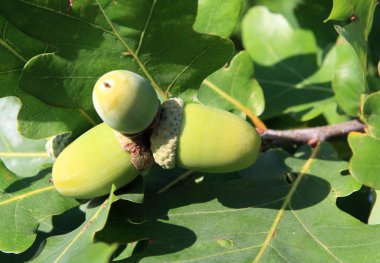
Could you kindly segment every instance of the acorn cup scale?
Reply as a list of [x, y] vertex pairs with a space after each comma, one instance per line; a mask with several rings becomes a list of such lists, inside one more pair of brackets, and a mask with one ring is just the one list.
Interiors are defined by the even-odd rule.
[[109, 194], [113, 183], [117, 189], [131, 182], [140, 174], [131, 162], [131, 155], [122, 149], [116, 138], [113, 130], [106, 124], [102, 123], [91, 129], [78, 138], [61, 152], [54, 164], [52, 175], [54, 184], [57, 191], [66, 196], [83, 199], [86, 199]]

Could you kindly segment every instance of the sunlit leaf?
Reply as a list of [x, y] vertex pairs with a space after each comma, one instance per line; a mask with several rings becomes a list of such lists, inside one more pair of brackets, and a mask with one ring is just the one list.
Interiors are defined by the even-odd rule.
[[243, 0], [231, 0], [227, 1], [213, 0], [198, 0], [198, 11], [195, 23], [194, 24], [194, 29], [199, 32], [203, 33], [207, 33], [214, 34], [222, 36], [227, 37], [233, 32], [238, 22], [240, 17], [240, 13], [243, 5]]
[[18, 133], [17, 128], [17, 116], [20, 106], [19, 101], [14, 97], [0, 98], [0, 110], [3, 114], [0, 115], [0, 158], [7, 167], [9, 169], [16, 174], [23, 177], [35, 175], [43, 164], [47, 164], [51, 163], [51, 159], [46, 152], [45, 147], [46, 140], [32, 140], [25, 138]]
[[380, 92], [375, 92], [368, 96], [365, 100], [363, 106], [363, 115], [367, 124], [369, 134], [377, 138], [380, 138]]
[[337, 43], [337, 55], [335, 67], [333, 71], [334, 76], [333, 79], [332, 86], [336, 96], [336, 99], [340, 107], [348, 114], [354, 116], [358, 115], [360, 110], [361, 98], [362, 93], [366, 90], [366, 83], [359, 60], [354, 51], [347, 41], [340, 39]]
[[377, 189], [380, 189], [380, 177], [378, 176], [380, 169], [380, 162], [379, 164], [380, 156], [379, 148], [380, 146], [380, 140], [374, 138], [366, 134], [362, 133], [353, 132], [349, 134], [348, 141], [350, 145], [353, 155], [350, 161], [350, 170], [353, 176], [364, 185]]
[[247, 52], [243, 51], [235, 56], [228, 67], [223, 68], [214, 73], [203, 82], [198, 93], [198, 97], [199, 101], [205, 104], [227, 110], [237, 109], [241, 110], [242, 106], [253, 112], [256, 115], [260, 115], [264, 109], [264, 99], [261, 87], [254, 77], [254, 72], [252, 60]]

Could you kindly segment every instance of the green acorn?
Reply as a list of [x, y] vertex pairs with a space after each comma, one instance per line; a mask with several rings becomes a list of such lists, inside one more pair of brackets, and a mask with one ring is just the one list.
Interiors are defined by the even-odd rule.
[[[93, 96], [95, 107], [102, 118], [106, 122], [97, 126], [85, 133], [64, 149], [58, 157], [53, 167], [53, 181], [57, 190], [64, 195], [79, 198], [91, 198], [108, 194], [113, 183], [118, 189], [136, 178], [138, 174], [150, 166], [152, 155], [157, 163], [167, 170], [177, 165], [191, 170], [212, 173], [219, 173], [237, 171], [245, 168], [252, 164], [257, 158], [261, 141], [260, 137], [252, 126], [232, 113], [215, 108], [197, 104], [191, 104], [185, 105], [181, 99], [169, 99], [162, 104], [158, 120], [151, 130], [147, 130], [155, 119], [159, 109], [158, 100], [153, 88], [141, 77], [131, 72], [125, 71], [111, 71], [100, 78], [95, 86]], [[150, 147], [152, 152], [148, 149], [147, 136], [150, 136]], [[129, 138], [122, 134], [135, 134], [140, 133]]]
[[98, 79], [93, 90], [93, 103], [96, 110], [102, 120], [115, 130], [125, 134], [135, 134], [141, 132], [150, 126], [154, 120], [159, 109], [159, 101], [156, 92], [149, 82], [140, 76], [132, 72], [125, 70], [115, 70], [105, 74]]
[[131, 154], [122, 148], [113, 130], [107, 124], [102, 123], [83, 134], [62, 151], [54, 163], [52, 174], [54, 185], [57, 191], [64, 195], [76, 198], [87, 199], [109, 194], [113, 183], [118, 189], [129, 183], [137, 177], [139, 173], [138, 169], [132, 164]]
[[159, 124], [154, 130], [151, 137], [151, 147], [155, 161], [164, 168], [168, 169], [172, 168], [176, 165], [190, 170], [211, 173], [221, 173], [237, 171], [249, 167], [257, 158], [261, 143], [261, 138], [255, 129], [245, 121], [232, 113], [219, 109], [198, 104], [190, 104], [184, 105], [181, 99], [171, 99], [163, 103], [161, 110], [161, 115]]

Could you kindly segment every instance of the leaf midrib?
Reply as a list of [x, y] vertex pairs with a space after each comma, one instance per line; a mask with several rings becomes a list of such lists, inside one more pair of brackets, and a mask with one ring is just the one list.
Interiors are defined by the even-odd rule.
[[[149, 80], [151, 84], [155, 89], [162, 97], [166, 99], [167, 97], [166, 93], [164, 93], [160, 86], [158, 84], [154, 79], [140, 59], [137, 55], [126, 42], [119, 33], [116, 29], [112, 22], [107, 15], [105, 11], [99, 2], [99, 0], [96, 0], [96, 4], [98, 5], [99, 9], [103, 15], [113, 32], [122, 44], [128, 51], [130, 54], [135, 60], [146, 76]], [[153, 1], [154, 5], [155, 1]], [[148, 18], [149, 20], [149, 15]]]
[[28, 60], [24, 57], [18, 52], [9, 44], [4, 40], [0, 38], [0, 46], [3, 46], [4, 47], [11, 53], [20, 60], [24, 63], [28, 62], [26, 61]]
[[10, 204], [17, 201], [23, 200], [26, 198], [48, 191], [53, 190], [55, 189], [53, 185], [52, 186], [48, 186], [38, 189], [22, 194], [14, 196], [11, 198], [1, 201], [0, 202], [0, 207], [3, 206]]
[[103, 209], [107, 208], [107, 203], [111, 200], [107, 199], [100, 205], [100, 207], [99, 208], [89, 220], [84, 225], [71, 241], [67, 244], [60, 254], [58, 255], [54, 261], [54, 263], [55, 263], [59, 262], [66, 253], [77, 241], [80, 237], [84, 235], [84, 234], [91, 224], [93, 224], [98, 218], [100, 213]]
[[109, 31], [95, 24], [90, 22], [83, 19], [77, 18], [79, 17], [72, 16], [68, 14], [57, 11], [57, 10], [36, 4], [23, 0], [20, 1], [28, 5], [45, 10], [59, 15], [67, 17], [74, 20], [79, 21], [82, 23], [84, 23], [98, 29], [102, 31], [111, 34], [115, 34], [111, 31]]
[[300, 173], [286, 196], [285, 200], [277, 214], [265, 240], [264, 241], [259, 252], [254, 259], [252, 263], [258, 263], [270, 245], [271, 241], [280, 222], [284, 214], [287, 207], [289, 206], [293, 196], [296, 192], [296, 191], [304, 176], [308, 171], [313, 161], [319, 152], [320, 150], [320, 144], [319, 142], [312, 151], [310, 156], [302, 167]]

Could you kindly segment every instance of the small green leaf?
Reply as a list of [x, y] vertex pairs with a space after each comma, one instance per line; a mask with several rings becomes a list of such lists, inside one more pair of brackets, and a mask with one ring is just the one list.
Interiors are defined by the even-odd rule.
[[219, 35], [225, 37], [230, 36], [234, 30], [238, 22], [239, 22], [240, 14], [243, 4], [243, 0], [231, 0], [227, 1], [213, 0], [198, 0], [198, 11], [195, 23], [194, 24], [194, 29], [201, 33], [207, 33]]
[[366, 40], [371, 29], [374, 11], [378, 1], [376, 0], [333, 0], [333, 8], [329, 16], [326, 20], [339, 20], [341, 21], [350, 19], [354, 21], [358, 21], [361, 25], [364, 30], [364, 36], [366, 36]]
[[236, 100], [251, 111], [256, 115], [260, 115], [264, 109], [264, 99], [262, 90], [258, 82], [254, 78], [254, 72], [252, 60], [246, 51], [242, 51], [235, 56], [228, 67], [220, 69], [211, 75], [203, 82], [199, 91], [198, 92], [198, 98], [201, 103], [215, 107], [221, 108], [229, 111], [233, 109], [239, 109], [234, 102]]
[[346, 41], [340, 38], [337, 43], [337, 55], [332, 86], [336, 96], [336, 99], [340, 107], [348, 114], [352, 116], [355, 116], [359, 114], [360, 105], [361, 101], [360, 101], [362, 93], [365, 91], [366, 83], [361, 66], [359, 60], [350, 44]]
[[117, 244], [107, 244], [100, 242], [95, 242], [94, 239], [95, 234], [103, 228], [107, 220], [112, 203], [119, 199], [113, 194], [115, 187], [113, 186], [110, 196], [104, 200], [105, 199], [95, 199], [86, 204], [83, 205], [83, 209], [86, 214], [86, 219], [80, 227], [73, 231], [67, 234], [48, 238], [46, 245], [35, 261], [36, 262], [92, 262], [97, 263], [108, 262], [112, 254], [117, 248]]
[[367, 60], [366, 55], [367, 57], [367, 41], [364, 37], [362, 31], [363, 33], [363, 29], [361, 27], [360, 23], [356, 21], [354, 21], [349, 24], [343, 27], [336, 25], [335, 28], [338, 33], [351, 45], [355, 52], [358, 57], [361, 64], [361, 70], [364, 72], [361, 74], [365, 75], [366, 74]]
[[380, 139], [380, 92], [376, 92], [371, 94], [367, 97], [366, 98], [363, 105], [363, 116], [367, 125], [368, 131], [369, 134], [376, 138]]
[[337, 31], [353, 48], [360, 61], [363, 78], [367, 73], [367, 46], [368, 36], [372, 26], [374, 12], [378, 1], [376, 0], [368, 0], [364, 1], [360, 0], [334, 0], [333, 8], [330, 15], [326, 20], [351, 20], [347, 25], [343, 26], [336, 25], [335, 28]]
[[379, 175], [380, 167], [380, 150], [380, 141], [366, 134], [353, 132], [348, 135], [348, 141], [353, 153], [353, 155], [350, 161], [350, 170], [353, 176], [364, 185], [377, 189], [380, 189], [380, 179]]
[[33, 177], [23, 178], [18, 178], [11, 172], [0, 162], [0, 188], [1, 192], [0, 197], [0, 230], [0, 250], [9, 253], [19, 253], [24, 251], [32, 245], [36, 237], [36, 232], [41, 220], [49, 216], [59, 214], [79, 204], [78, 202], [71, 198], [64, 197], [55, 190], [53, 184], [48, 180], [51, 178], [50, 169], [43, 170]]

